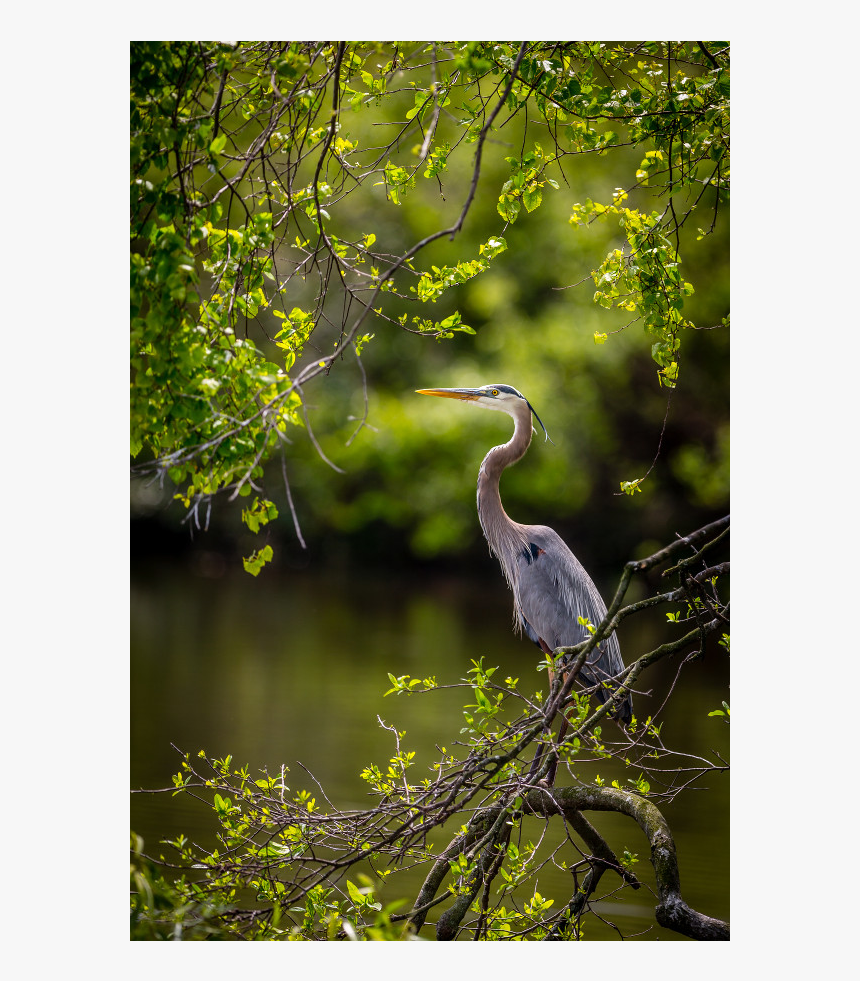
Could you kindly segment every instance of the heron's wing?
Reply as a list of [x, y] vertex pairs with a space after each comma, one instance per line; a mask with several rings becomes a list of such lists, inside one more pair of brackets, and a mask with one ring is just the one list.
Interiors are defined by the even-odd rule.
[[[557, 533], [545, 526], [527, 526], [529, 545], [518, 559], [519, 607], [528, 635], [534, 640], [542, 639], [550, 649], [577, 644], [588, 637], [587, 628], [579, 623], [579, 617], [585, 618], [596, 627], [606, 614], [606, 606], [591, 578]], [[581, 674], [590, 685], [604, 678], [616, 674], [624, 668], [617, 639], [613, 633], [591, 656]]]

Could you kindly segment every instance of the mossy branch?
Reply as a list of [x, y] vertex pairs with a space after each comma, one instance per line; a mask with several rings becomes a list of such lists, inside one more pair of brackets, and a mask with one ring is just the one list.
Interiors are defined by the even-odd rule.
[[581, 810], [613, 811], [625, 814], [635, 820], [648, 839], [651, 849], [651, 860], [656, 876], [659, 901], [655, 911], [657, 921], [661, 926], [697, 940], [729, 940], [729, 924], [693, 910], [682, 898], [676, 848], [669, 826], [659, 809], [651, 801], [632, 792], [606, 787], [567, 787], [548, 790], [531, 790], [523, 798], [523, 812], [550, 818], [561, 812], [567, 820], [573, 821]]

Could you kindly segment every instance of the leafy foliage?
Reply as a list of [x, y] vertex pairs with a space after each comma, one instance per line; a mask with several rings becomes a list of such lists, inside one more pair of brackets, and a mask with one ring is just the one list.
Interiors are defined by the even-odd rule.
[[[207, 802], [218, 827], [218, 847], [205, 850], [181, 836], [169, 842], [182, 875], [169, 883], [135, 838], [132, 857], [132, 929], [136, 939], [361, 940], [415, 940], [433, 910], [437, 939], [524, 940], [584, 940], [603, 874], [613, 877], [607, 894], [616, 898], [645, 884], [633, 870], [639, 859], [632, 838], [617, 855], [582, 811], [614, 811], [632, 818], [647, 838], [656, 881], [656, 919], [661, 925], [699, 939], [728, 939], [728, 925], [691, 910], [681, 897], [671, 832], [660, 809], [706, 777], [729, 769], [723, 758], [705, 759], [672, 747], [654, 718], [634, 719], [626, 729], [608, 731], [612, 699], [621, 699], [656, 662], [678, 655], [690, 663], [715, 652], [707, 639], [728, 629], [728, 605], [720, 595], [729, 564], [717, 561], [729, 527], [725, 518], [626, 566], [608, 613], [581, 644], [552, 652], [555, 678], [548, 693], [533, 690], [518, 678], [503, 678], [481, 658], [474, 661], [459, 684], [467, 695], [462, 727], [451, 746], [441, 746], [429, 769], [405, 743], [406, 733], [379, 721], [393, 735], [394, 751], [384, 764], [369, 763], [360, 774], [374, 803], [364, 810], [338, 808], [316, 781], [314, 789], [294, 785], [287, 767], [255, 774], [227, 757], [185, 753], [173, 781], [176, 794], [190, 794]], [[573, 690], [578, 671], [596, 645], [630, 615], [669, 606], [665, 641], [636, 657], [618, 678], [624, 684], [605, 704], [591, 698], [594, 689]], [[632, 578], [665, 566], [674, 583], [623, 606]], [[540, 876], [549, 864], [571, 875], [571, 899], [563, 905], [540, 893]], [[436, 678], [390, 677], [389, 696], [431, 698], [440, 688]], [[418, 895], [406, 900], [400, 873], [418, 869], [424, 878]], [[569, 777], [567, 788], [554, 786], [555, 764]], [[553, 724], [562, 717], [567, 720], [567, 736], [554, 736]], [[553, 838], [550, 823], [563, 825]]]
[[[332, 380], [351, 361], [379, 359], [399, 332], [448, 343], [475, 336], [476, 327], [456, 308], [431, 317], [415, 312], [415, 304], [445, 303], [510, 255], [513, 226], [533, 218], [571, 185], [588, 158], [635, 155], [624, 186], [580, 197], [568, 209], [570, 236], [611, 221], [624, 237], [594, 262], [595, 304], [641, 322], [662, 385], [673, 388], [680, 378], [682, 339], [696, 327], [684, 307], [694, 287], [680, 272], [691, 215], [703, 212], [697, 237], [713, 233], [729, 196], [729, 54], [726, 42], [489, 42], [386, 44], [371, 42], [134, 42], [131, 57], [131, 449], [136, 471], [170, 479], [195, 525], [208, 524], [213, 496], [248, 497], [246, 513], [263, 514], [273, 496], [262, 488], [266, 463], [281, 456], [284, 481], [302, 431], [324, 461], [329, 461], [310, 425], [305, 389], [313, 383], [343, 419], [344, 388]], [[479, 186], [494, 200], [494, 227], [471, 249], [434, 261], [445, 240], [464, 240], [479, 203]], [[416, 242], [403, 241], [404, 216], [409, 208], [423, 228]], [[436, 213], [426, 202], [429, 187], [457, 203]], [[258, 574], [266, 544], [245, 561], [247, 571]], [[594, 331], [602, 343], [618, 331]]]

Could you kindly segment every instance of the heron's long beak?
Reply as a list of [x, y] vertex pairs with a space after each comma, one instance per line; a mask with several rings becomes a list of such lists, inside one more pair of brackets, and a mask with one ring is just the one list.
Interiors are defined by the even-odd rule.
[[432, 388], [428, 389], [415, 390], [417, 394], [424, 394], [434, 396], [450, 398], [461, 400], [476, 400], [486, 393], [473, 389], [464, 389]]

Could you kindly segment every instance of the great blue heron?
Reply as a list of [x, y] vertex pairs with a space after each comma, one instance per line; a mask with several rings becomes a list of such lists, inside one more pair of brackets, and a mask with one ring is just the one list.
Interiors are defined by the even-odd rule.
[[[509, 442], [491, 449], [484, 458], [478, 474], [477, 501], [479, 520], [491, 551], [498, 559], [513, 594], [515, 623], [521, 626], [531, 640], [547, 654], [559, 647], [575, 645], [588, 637], [587, 629], [577, 618], [585, 618], [595, 626], [604, 618], [606, 606], [591, 578], [558, 534], [547, 526], [521, 524], [510, 519], [501, 502], [499, 487], [501, 472], [524, 457], [532, 438], [532, 413], [547, 433], [537, 413], [521, 393], [509, 385], [497, 384], [473, 388], [435, 388], [416, 390], [420, 394], [456, 399], [489, 409], [505, 412], [514, 419], [514, 433]], [[602, 683], [620, 674], [624, 667], [617, 638], [614, 633], [599, 644], [580, 671], [580, 679], [587, 686], [592, 687], [602, 703], [608, 697]], [[626, 725], [632, 719], [632, 700], [629, 692], [614, 712], [618, 721]]]

